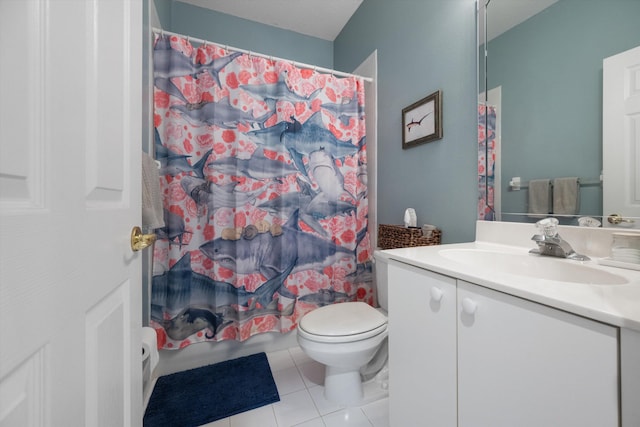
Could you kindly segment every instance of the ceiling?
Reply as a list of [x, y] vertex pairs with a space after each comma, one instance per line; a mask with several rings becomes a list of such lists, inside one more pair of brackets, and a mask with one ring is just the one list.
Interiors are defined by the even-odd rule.
[[[351, 17], [359, 7], [363, 0], [177, 0], [182, 2], [249, 20], [330, 41], [334, 41]], [[559, 0], [489, 0], [488, 29], [488, 39], [490, 40], [545, 9]], [[479, 32], [483, 35], [484, 27], [484, 22], [481, 18]]]
[[179, 1], [201, 7], [264, 24], [330, 41], [334, 41], [363, 0], [179, 0]]
[[[487, 38], [489, 41], [540, 12], [559, 0], [488, 0], [487, 31]], [[479, 23], [479, 34], [484, 34], [484, 21], [482, 18]]]

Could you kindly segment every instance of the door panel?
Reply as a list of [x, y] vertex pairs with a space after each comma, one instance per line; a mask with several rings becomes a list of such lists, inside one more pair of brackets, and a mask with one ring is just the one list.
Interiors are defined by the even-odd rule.
[[[44, 11], [40, 2], [1, 1], [0, 7], [0, 86], [3, 102], [0, 102], [0, 141], [4, 141], [0, 158], [0, 207], [3, 213], [12, 211], [19, 212], [43, 208], [45, 185], [42, 163], [45, 155], [45, 148], [40, 125], [43, 121], [44, 87], [45, 68], [35, 65], [41, 63], [46, 34]], [[15, 66], [17, 57], [24, 63], [34, 66]], [[16, 34], [21, 34], [21, 43], [15, 43]], [[24, 111], [29, 111], [29, 120], [25, 120]], [[30, 84], [16, 84], [25, 81]]]
[[[128, 72], [129, 59], [122, 54], [121, 48], [127, 37], [125, 11], [121, 2], [107, 2], [95, 0], [87, 3], [87, 18], [91, 20], [95, 16], [101, 16], [102, 22], [92, 27], [88, 21], [87, 48], [89, 54], [97, 53], [87, 65], [87, 136], [86, 143], [87, 197], [89, 205], [104, 205], [110, 203], [119, 203], [123, 202], [125, 154], [123, 142], [128, 134], [130, 113], [126, 100], [128, 88], [126, 84], [118, 88], [104, 83], [114, 77], [112, 73], [116, 73], [116, 77], [125, 83]], [[118, 122], [125, 126], [113, 126]], [[120, 109], [113, 108], [119, 105]]]
[[127, 378], [125, 373], [130, 371], [131, 367], [124, 355], [128, 354], [131, 350], [129, 340], [130, 335], [128, 297], [130, 290], [130, 283], [126, 282], [88, 311], [86, 317], [85, 335], [86, 339], [86, 367], [85, 384], [86, 406], [86, 419], [87, 425], [97, 426], [101, 425], [108, 426], [117, 421], [125, 425], [124, 414], [128, 412], [128, 399], [123, 399], [123, 394], [130, 397], [129, 389], [119, 386], [119, 381], [114, 381], [113, 376], [121, 377], [122, 384], [126, 384]]
[[79, 425], [142, 425], [140, 256], [131, 252], [129, 240], [132, 227], [140, 222], [141, 55], [142, 9], [140, 0], [97, 1], [1, 0], [0, 5], [0, 225], [0, 409], [0, 426]]

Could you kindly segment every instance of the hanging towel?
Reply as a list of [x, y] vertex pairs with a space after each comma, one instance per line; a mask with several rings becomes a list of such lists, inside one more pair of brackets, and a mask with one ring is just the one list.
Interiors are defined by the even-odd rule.
[[553, 182], [553, 213], [559, 215], [577, 215], [579, 208], [579, 179], [576, 177], [566, 177], [564, 178], [556, 178]]
[[529, 189], [528, 193], [529, 199], [529, 216], [534, 217], [542, 217], [547, 216], [550, 212], [551, 202], [550, 179], [536, 179], [529, 181]]
[[165, 226], [163, 215], [163, 207], [160, 186], [158, 168], [155, 161], [146, 153], [142, 151], [142, 226], [151, 229], [161, 228]]

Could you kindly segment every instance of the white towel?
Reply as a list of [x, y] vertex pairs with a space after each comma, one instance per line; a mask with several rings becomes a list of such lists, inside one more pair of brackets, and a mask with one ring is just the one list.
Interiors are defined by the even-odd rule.
[[142, 218], [142, 224], [143, 228], [154, 229], [161, 228], [165, 226], [163, 215], [163, 208], [160, 184], [159, 172], [155, 161], [147, 153], [142, 152]]
[[528, 192], [529, 206], [528, 212], [530, 217], [542, 217], [547, 216], [550, 212], [551, 197], [550, 184], [550, 179], [537, 179], [535, 180], [530, 180]]
[[553, 182], [553, 213], [557, 215], [576, 215], [579, 210], [579, 192], [580, 194], [579, 179], [576, 177], [566, 177], [564, 178], [556, 178]]

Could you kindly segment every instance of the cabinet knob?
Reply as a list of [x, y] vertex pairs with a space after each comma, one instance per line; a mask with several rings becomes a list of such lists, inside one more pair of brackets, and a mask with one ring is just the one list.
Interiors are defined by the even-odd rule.
[[443, 292], [440, 288], [436, 287], [432, 287], [430, 291], [431, 298], [436, 302], [440, 302], [441, 301], [443, 296]]
[[464, 312], [471, 315], [475, 313], [477, 308], [477, 303], [470, 298], [466, 297], [462, 299], [462, 308]]

